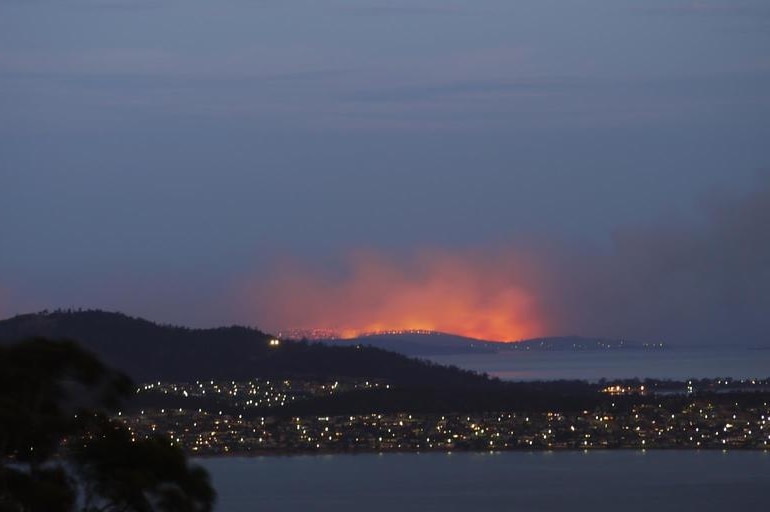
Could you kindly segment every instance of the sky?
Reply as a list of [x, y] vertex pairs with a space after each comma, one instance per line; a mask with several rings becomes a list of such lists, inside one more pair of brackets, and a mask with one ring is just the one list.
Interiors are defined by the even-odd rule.
[[0, 0], [0, 318], [46, 308], [105, 308], [177, 325], [204, 326], [239, 323], [271, 330], [315, 327], [357, 332], [370, 329], [429, 328], [500, 340], [559, 334], [624, 337], [680, 343], [770, 343], [769, 237], [764, 228], [770, 219], [770, 5], [764, 0], [520, 0]]

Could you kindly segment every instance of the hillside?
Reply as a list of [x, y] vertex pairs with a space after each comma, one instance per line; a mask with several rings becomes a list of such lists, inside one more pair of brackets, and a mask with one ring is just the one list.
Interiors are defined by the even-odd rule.
[[138, 381], [157, 380], [189, 381], [200, 379], [300, 378], [320, 378], [341, 377], [383, 379], [405, 385], [483, 388], [498, 385], [495, 381], [470, 372], [414, 359], [375, 347], [361, 346], [328, 346], [318, 343], [282, 341], [277, 347], [270, 344], [270, 336], [258, 330], [244, 327], [227, 327], [211, 329], [194, 329], [162, 325], [122, 314], [98, 311], [59, 311], [20, 315], [0, 322], [0, 343], [7, 343], [34, 336], [74, 339], [103, 358], [107, 363], [126, 372]]
[[377, 334], [365, 335], [352, 339], [337, 339], [325, 340], [324, 343], [334, 346], [351, 346], [360, 345], [377, 347], [397, 352], [405, 355], [422, 357], [440, 355], [494, 353], [515, 350], [555, 351], [580, 351], [618, 349], [639, 349], [662, 348], [662, 344], [639, 343], [626, 340], [569, 336], [535, 338], [508, 343], [494, 342], [437, 332], [429, 333], [419, 333], [406, 332], [393, 334]]
[[353, 346], [358, 345], [371, 346], [388, 350], [411, 356], [447, 355], [454, 354], [495, 353], [499, 344], [456, 335], [436, 332], [428, 333], [421, 333], [405, 332], [394, 334], [375, 334], [365, 335], [352, 339], [339, 339], [325, 340], [324, 343], [334, 346]]

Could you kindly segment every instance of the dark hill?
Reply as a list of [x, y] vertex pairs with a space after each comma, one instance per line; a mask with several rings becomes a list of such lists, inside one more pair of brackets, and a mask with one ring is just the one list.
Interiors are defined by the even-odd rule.
[[663, 344], [651, 343], [642, 343], [619, 339], [596, 338], [576, 336], [542, 337], [507, 343], [493, 342], [438, 332], [426, 333], [412, 333], [407, 332], [392, 334], [372, 334], [344, 340], [334, 339], [323, 342], [335, 346], [349, 346], [360, 345], [371, 346], [393, 351], [409, 356], [425, 357], [438, 355], [491, 353], [526, 350], [543, 351], [580, 351], [618, 349], [638, 349], [663, 348]]
[[373, 334], [365, 335], [352, 339], [334, 339], [324, 341], [324, 343], [335, 346], [350, 346], [359, 345], [371, 346], [388, 350], [411, 356], [447, 355], [454, 354], [493, 353], [497, 351], [497, 343], [455, 335], [437, 332], [425, 333], [414, 333], [407, 332], [395, 334]]
[[302, 378], [317, 378], [321, 379], [341, 377], [383, 379], [399, 384], [475, 388], [496, 387], [497, 382], [471, 372], [412, 359], [396, 353], [369, 346], [327, 346], [319, 343], [297, 342], [283, 342], [277, 347], [270, 345], [270, 336], [258, 330], [244, 327], [229, 327], [210, 329], [195, 329], [162, 325], [117, 313], [98, 311], [56, 311], [17, 316], [0, 322], [0, 343], [7, 343], [30, 337], [41, 336], [56, 339], [73, 339], [99, 355], [109, 364], [124, 371], [139, 381], [155, 380], [188, 381], [199, 379]]
[[618, 349], [652, 349], [663, 348], [663, 343], [650, 343], [619, 339], [589, 337], [577, 336], [574, 335], [570, 336], [557, 336], [536, 338], [524, 340], [513, 343], [508, 343], [501, 346], [504, 350], [533, 350], [556, 351], [578, 351], [595, 350]]

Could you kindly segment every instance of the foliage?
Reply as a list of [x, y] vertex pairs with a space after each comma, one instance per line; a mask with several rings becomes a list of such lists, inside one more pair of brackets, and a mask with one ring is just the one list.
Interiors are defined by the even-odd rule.
[[97, 357], [81, 348], [74, 342], [35, 338], [0, 348], [0, 512], [70, 512], [78, 509], [90, 512], [117, 510], [128, 512], [203, 512], [211, 510], [215, 496], [204, 470], [188, 466], [183, 451], [162, 439], [134, 440], [123, 426], [108, 419], [107, 414], [115, 410], [134, 388], [128, 377], [106, 367]]
[[106, 509], [100, 504], [107, 503], [116, 510], [129, 510], [139, 512], [149, 512], [155, 510], [164, 510], [184, 512], [204, 512], [211, 511], [215, 496], [206, 472], [201, 467], [190, 467], [182, 451], [163, 438], [134, 439], [129, 431], [105, 421], [97, 438], [73, 450], [72, 460], [85, 486], [86, 511], [95, 512]]

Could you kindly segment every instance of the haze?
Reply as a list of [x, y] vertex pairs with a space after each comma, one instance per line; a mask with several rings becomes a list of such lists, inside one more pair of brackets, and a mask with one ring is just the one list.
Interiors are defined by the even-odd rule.
[[238, 323], [274, 330], [317, 324], [353, 329], [413, 325], [478, 335], [502, 339], [554, 334], [631, 337], [677, 343], [769, 343], [770, 270], [770, 184], [766, 174], [770, 161], [770, 10], [765, 0], [664, 1], [354, 0], [0, 0], [0, 317], [47, 308], [98, 307], [194, 327]]

